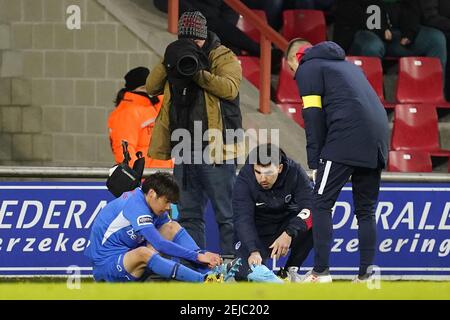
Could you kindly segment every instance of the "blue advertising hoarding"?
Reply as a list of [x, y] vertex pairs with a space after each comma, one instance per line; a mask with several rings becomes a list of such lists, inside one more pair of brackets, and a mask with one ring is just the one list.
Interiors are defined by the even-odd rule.
[[[383, 277], [388, 275], [392, 278], [415, 279], [432, 279], [443, 278], [450, 279], [450, 191], [449, 184], [385, 184], [381, 186], [379, 198], [375, 213], [377, 224], [377, 241], [375, 265], [379, 267]], [[341, 193], [335, 206], [333, 216], [334, 241], [330, 261], [332, 274], [353, 275], [357, 274], [359, 265], [357, 220], [353, 213], [353, 207], [351, 186], [347, 185]], [[312, 266], [312, 254], [304, 265]]]
[[[94, 219], [101, 209], [114, 198], [106, 189], [103, 183], [88, 182], [64, 183], [45, 182], [33, 183], [10, 183], [2, 182], [0, 186], [0, 276], [39, 275], [66, 275], [69, 267], [76, 266], [85, 276], [93, 272], [83, 253], [88, 241], [90, 228]], [[422, 279], [437, 278], [450, 279], [450, 184], [400, 184], [384, 183], [381, 188], [376, 213], [378, 234], [376, 264], [380, 269], [382, 276]], [[342, 191], [336, 204], [333, 216], [334, 230], [334, 240], [331, 258], [332, 273], [339, 275], [353, 275], [357, 272], [358, 258], [357, 222], [353, 214], [351, 187], [347, 185]], [[206, 214], [208, 249], [218, 252], [218, 235], [211, 206], [209, 206]], [[303, 266], [306, 270], [312, 266], [312, 254]]]
[[110, 201], [114, 199], [113, 195], [109, 193], [103, 183], [0, 183], [0, 275], [52, 275], [65, 274], [68, 267], [72, 265], [78, 266], [83, 274], [90, 274], [92, 269], [83, 254], [89, 237], [90, 228], [95, 217], [101, 209]]

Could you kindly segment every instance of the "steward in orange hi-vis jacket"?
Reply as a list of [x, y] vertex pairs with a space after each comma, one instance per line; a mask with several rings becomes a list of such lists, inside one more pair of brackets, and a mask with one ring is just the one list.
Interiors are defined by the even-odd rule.
[[131, 157], [130, 166], [133, 166], [134, 162], [137, 159], [136, 154], [140, 150], [145, 158], [145, 168], [173, 168], [173, 164], [172, 160], [159, 160], [148, 157], [147, 153], [155, 121], [161, 108], [163, 95], [152, 97], [146, 94], [145, 83], [149, 70], [143, 67], [139, 67], [129, 71], [125, 77], [126, 82], [125, 87], [119, 91], [116, 101], [116, 109], [112, 111], [108, 119], [108, 124], [111, 147], [117, 164], [123, 161], [122, 139], [128, 141], [128, 150]]

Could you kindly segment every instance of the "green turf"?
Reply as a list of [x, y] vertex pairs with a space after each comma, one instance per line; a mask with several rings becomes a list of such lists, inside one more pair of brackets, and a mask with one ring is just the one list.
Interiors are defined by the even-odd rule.
[[394, 282], [382, 281], [378, 290], [369, 290], [365, 284], [356, 284], [342, 281], [329, 284], [257, 284], [247, 283], [207, 284], [171, 283], [160, 282], [156, 283], [108, 284], [104, 283], [81, 282], [81, 289], [68, 289], [66, 283], [36, 283], [30, 282], [0, 283], [0, 299], [147, 299], [194, 300], [198, 299], [207, 300], [241, 300], [245, 299], [254, 300], [272, 300], [281, 299], [285, 300], [326, 299], [450, 299], [450, 282], [416, 282], [408, 281]]

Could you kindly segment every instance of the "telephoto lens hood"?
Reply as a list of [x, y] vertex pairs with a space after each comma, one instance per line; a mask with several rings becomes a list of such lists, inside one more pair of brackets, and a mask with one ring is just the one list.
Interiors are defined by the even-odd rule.
[[191, 77], [196, 74], [199, 68], [199, 64], [198, 60], [196, 56], [191, 54], [187, 54], [179, 58], [176, 65], [177, 71], [181, 76], [187, 77]]

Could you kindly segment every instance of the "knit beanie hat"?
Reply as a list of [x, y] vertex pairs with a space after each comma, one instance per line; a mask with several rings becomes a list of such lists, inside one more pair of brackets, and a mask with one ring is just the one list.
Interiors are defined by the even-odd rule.
[[150, 72], [148, 68], [142, 67], [138, 67], [131, 70], [126, 74], [124, 78], [126, 82], [125, 87], [127, 89], [131, 91], [137, 88], [146, 84], [146, 80]]
[[185, 38], [200, 39], [207, 40], [207, 23], [206, 19], [203, 14], [199, 11], [189, 11], [184, 13], [183, 13], [179, 20], [178, 25], [178, 38]]

